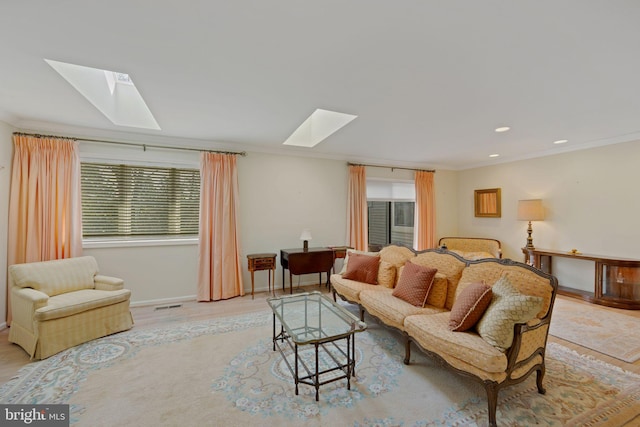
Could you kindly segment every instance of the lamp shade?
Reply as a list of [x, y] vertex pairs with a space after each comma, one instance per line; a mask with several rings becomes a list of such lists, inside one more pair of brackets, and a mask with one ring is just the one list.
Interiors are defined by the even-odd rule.
[[518, 209], [517, 218], [518, 220], [533, 221], [539, 221], [544, 220], [544, 210], [541, 199], [532, 199], [528, 200], [518, 200]]
[[300, 239], [301, 240], [305, 241], [306, 240], [312, 240], [312, 237], [311, 233], [309, 229], [304, 229], [301, 234]]

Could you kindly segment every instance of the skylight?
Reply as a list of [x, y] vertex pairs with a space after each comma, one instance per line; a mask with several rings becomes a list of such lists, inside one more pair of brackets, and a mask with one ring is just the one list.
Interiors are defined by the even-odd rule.
[[160, 130], [159, 126], [134, 84], [130, 76], [125, 73], [99, 69], [45, 59], [47, 63], [115, 125], [140, 128]]
[[358, 116], [321, 109], [316, 109], [291, 135], [283, 144], [288, 145], [307, 147], [313, 147], [325, 139], [356, 118]]

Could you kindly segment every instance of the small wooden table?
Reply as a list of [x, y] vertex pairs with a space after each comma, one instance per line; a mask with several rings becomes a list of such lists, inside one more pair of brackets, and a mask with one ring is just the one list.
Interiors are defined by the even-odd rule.
[[271, 292], [271, 270], [273, 270], [273, 274], [274, 282], [273, 291], [275, 295], [275, 291], [276, 257], [277, 253], [262, 253], [258, 254], [247, 254], [248, 262], [248, 269], [251, 273], [251, 290], [252, 300], [254, 297], [254, 271], [267, 270], [269, 271], [269, 280], [268, 284], [269, 288], [269, 292]]
[[305, 274], [318, 273], [320, 282], [322, 282], [322, 273], [327, 273], [327, 287], [329, 284], [330, 276], [334, 263], [334, 253], [333, 249], [326, 247], [318, 247], [305, 249], [301, 248], [285, 249], [281, 249], [280, 253], [282, 270], [283, 288], [283, 292], [285, 289], [285, 270], [289, 269], [289, 280], [290, 294], [292, 294], [292, 274], [299, 275]]
[[348, 246], [329, 246], [329, 248], [333, 250], [334, 256], [334, 266], [332, 267], [333, 271], [334, 274], [335, 272], [335, 260], [338, 259], [345, 259], [347, 254], [347, 251], [355, 248]]

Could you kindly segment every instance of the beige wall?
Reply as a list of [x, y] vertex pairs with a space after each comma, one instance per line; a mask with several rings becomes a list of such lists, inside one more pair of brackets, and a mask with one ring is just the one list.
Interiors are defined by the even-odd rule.
[[[527, 223], [516, 219], [517, 201], [521, 199], [541, 198], [546, 209], [546, 221], [533, 223], [533, 238], [535, 247], [567, 251], [576, 247], [580, 252], [640, 259], [640, 230], [637, 226], [637, 217], [640, 210], [640, 192], [636, 184], [640, 181], [640, 169], [637, 164], [640, 157], [640, 140], [551, 156], [462, 171], [458, 175], [458, 227], [460, 235], [492, 237], [502, 240], [504, 257], [523, 260], [521, 249], [525, 244]], [[558, 277], [561, 284], [578, 288], [593, 290], [593, 263], [581, 261], [559, 259], [554, 265], [554, 272]], [[502, 218], [474, 218], [473, 207], [473, 190], [478, 189], [500, 187], [502, 191]]]

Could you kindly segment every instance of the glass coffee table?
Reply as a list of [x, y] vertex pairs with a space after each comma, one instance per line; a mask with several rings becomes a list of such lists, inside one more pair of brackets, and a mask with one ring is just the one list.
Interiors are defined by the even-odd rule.
[[273, 312], [273, 350], [278, 349], [292, 374], [295, 382], [295, 394], [298, 395], [298, 384], [307, 384], [315, 387], [315, 400], [319, 401], [319, 386], [346, 378], [349, 391], [350, 389], [350, 379], [355, 371], [355, 333], [366, 330], [366, 324], [332, 300], [319, 292], [314, 292], [268, 298], [267, 301]]

